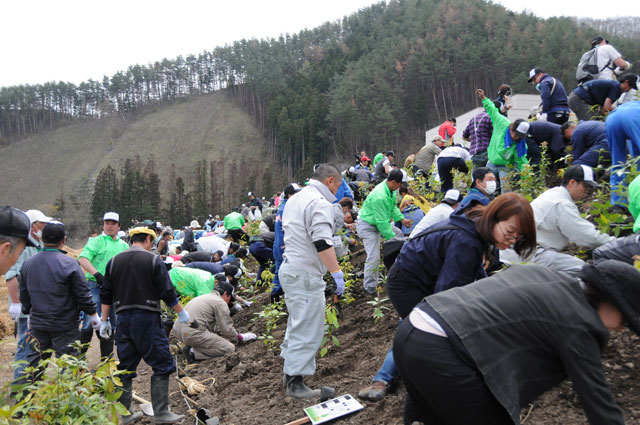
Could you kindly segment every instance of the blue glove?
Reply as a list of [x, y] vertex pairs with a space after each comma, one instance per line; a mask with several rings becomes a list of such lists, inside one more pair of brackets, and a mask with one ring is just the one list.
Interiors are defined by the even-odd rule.
[[334, 280], [336, 284], [336, 289], [334, 293], [339, 296], [342, 296], [344, 292], [344, 285], [345, 287], [343, 272], [340, 270], [335, 272], [331, 273], [331, 275]]
[[107, 318], [106, 322], [105, 320], [101, 320], [100, 324], [99, 333], [100, 337], [104, 339], [108, 339], [111, 337], [112, 333], [112, 327], [109, 320]]
[[178, 323], [189, 323], [190, 319], [190, 317], [187, 311], [183, 309], [182, 311], [178, 313]]

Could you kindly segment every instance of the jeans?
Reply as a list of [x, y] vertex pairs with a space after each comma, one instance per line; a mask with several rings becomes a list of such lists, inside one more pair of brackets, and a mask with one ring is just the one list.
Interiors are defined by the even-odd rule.
[[500, 165], [496, 165], [488, 161], [486, 166], [491, 169], [494, 174], [499, 177], [499, 185], [500, 193], [503, 193], [511, 191], [507, 183], [508, 177], [511, 169], [505, 166]]
[[25, 363], [18, 364], [14, 366], [14, 372], [13, 379], [15, 381], [22, 377], [24, 368], [27, 366], [28, 357], [30, 350], [29, 344], [27, 340], [30, 335], [27, 326], [28, 317], [19, 318], [16, 324], [17, 326], [17, 345], [14, 360], [16, 362], [20, 361]]
[[[96, 310], [101, 317], [101, 315], [100, 290], [100, 288], [94, 280], [88, 280], [88, 285], [91, 293], [92, 299], [96, 305]], [[92, 326], [90, 316], [85, 314], [82, 325], [82, 331], [92, 330]], [[112, 325], [115, 326], [116, 322], [115, 308], [110, 309], [109, 319]]]
[[465, 162], [462, 158], [452, 157], [445, 157], [437, 159], [438, 173], [440, 178], [441, 184], [441, 192], [444, 193], [449, 190], [453, 188], [453, 179], [452, 170], [455, 169], [463, 173], [467, 173], [468, 169]]
[[388, 352], [385, 358], [381, 367], [373, 378], [371, 382], [384, 382], [388, 385], [392, 385], [398, 377], [398, 373], [393, 355], [393, 347]]

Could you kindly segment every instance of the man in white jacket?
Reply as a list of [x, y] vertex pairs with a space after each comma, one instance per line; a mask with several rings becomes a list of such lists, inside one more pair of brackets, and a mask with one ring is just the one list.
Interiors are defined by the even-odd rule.
[[549, 189], [543, 193], [531, 203], [536, 223], [537, 242], [538, 246], [532, 262], [541, 265], [576, 276], [584, 265], [583, 261], [575, 257], [561, 252], [570, 242], [593, 249], [615, 239], [614, 237], [601, 233], [592, 223], [581, 217], [580, 212], [574, 202], [583, 199], [586, 194], [588, 186], [597, 187], [591, 167], [584, 165], [573, 165], [565, 171], [561, 186]]

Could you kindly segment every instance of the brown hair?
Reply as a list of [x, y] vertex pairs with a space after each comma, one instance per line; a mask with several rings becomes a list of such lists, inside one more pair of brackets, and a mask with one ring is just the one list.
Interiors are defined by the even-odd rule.
[[513, 192], [509, 192], [499, 196], [486, 206], [479, 206], [469, 209], [466, 214], [471, 219], [475, 221], [476, 228], [483, 239], [487, 242], [495, 243], [493, 236], [493, 228], [498, 222], [506, 220], [512, 216], [518, 217], [518, 225], [524, 238], [518, 241], [514, 246], [515, 251], [522, 257], [527, 257], [533, 254], [536, 248], [536, 229], [533, 211], [528, 201], [521, 195]]
[[347, 207], [350, 211], [353, 207], [353, 202], [350, 198], [346, 197], [344, 197], [338, 202], [342, 208]]

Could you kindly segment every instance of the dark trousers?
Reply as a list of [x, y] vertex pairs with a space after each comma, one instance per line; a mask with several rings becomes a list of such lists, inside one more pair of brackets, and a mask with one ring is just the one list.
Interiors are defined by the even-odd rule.
[[120, 361], [118, 369], [133, 372], [127, 376], [133, 378], [137, 376], [135, 372], [140, 361], [142, 358], [153, 370], [155, 376], [168, 375], [176, 371], [174, 359], [169, 348], [169, 343], [158, 312], [149, 311], [140, 309], [125, 309], [117, 312], [117, 326], [115, 337], [118, 357]]
[[574, 158], [572, 165], [587, 165], [591, 167], [596, 168], [599, 163], [611, 163], [611, 157], [609, 149], [607, 143], [603, 143], [594, 145], [585, 152], [578, 158]]
[[547, 121], [553, 123], [560, 125], [561, 125], [568, 121], [570, 115], [570, 111], [558, 111], [554, 112], [551, 112], [547, 114]]
[[[60, 357], [65, 354], [72, 355], [78, 355], [77, 351], [72, 345], [80, 336], [79, 328], [75, 327], [69, 330], [57, 331], [49, 331], [45, 330], [31, 329], [28, 339], [30, 346], [29, 353], [26, 359], [32, 367], [37, 368], [39, 362], [50, 358], [53, 353], [44, 351], [51, 349], [55, 352], [56, 356]], [[34, 382], [42, 377], [43, 369], [38, 368], [31, 378]]]
[[251, 255], [259, 262], [259, 267], [257, 277], [257, 281], [262, 281], [262, 272], [269, 267], [269, 263], [274, 264], [275, 260], [272, 249], [267, 246], [264, 242], [260, 241], [255, 241], [250, 244], [249, 249]]
[[453, 188], [453, 179], [452, 170], [456, 169], [461, 172], [466, 173], [469, 171], [464, 160], [460, 158], [452, 157], [445, 157], [443, 158], [439, 158], [437, 163], [438, 169], [438, 173], [440, 178], [441, 186], [441, 192], [444, 193], [449, 190]]
[[495, 398], [485, 383], [482, 375], [476, 366], [464, 362], [457, 355], [447, 338], [427, 333], [413, 327], [409, 320], [404, 320], [400, 325], [394, 339], [393, 349], [396, 366], [408, 391], [404, 414], [404, 424], [411, 424], [414, 420], [431, 425], [455, 425], [459, 424], [490, 425], [514, 424], [509, 414]]
[[535, 166], [533, 167], [538, 167], [542, 159], [542, 151], [539, 145], [533, 140], [528, 138], [524, 140], [526, 140], [527, 148], [527, 156], [529, 160], [530, 165]]
[[228, 234], [233, 238], [234, 242], [238, 243], [241, 239], [246, 241], [247, 239], [247, 234], [241, 229], [230, 229], [232, 230], [227, 230]]
[[401, 269], [394, 264], [390, 269], [388, 273], [386, 282], [387, 294], [394, 307], [398, 313], [401, 319], [404, 319], [412, 310], [424, 297], [432, 294], [432, 292], [428, 292], [412, 279], [407, 277], [403, 274]]

